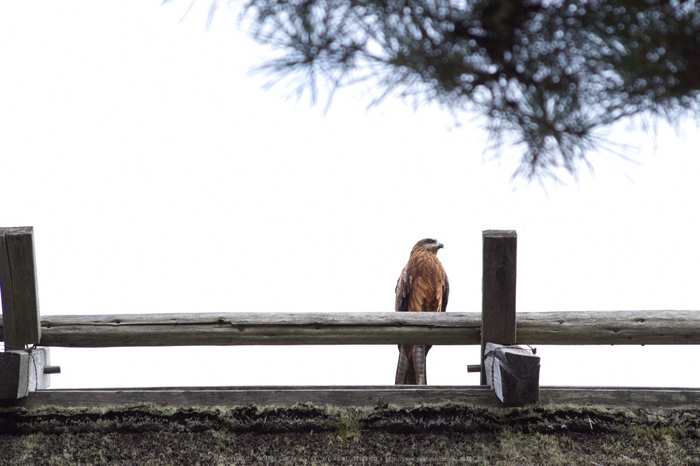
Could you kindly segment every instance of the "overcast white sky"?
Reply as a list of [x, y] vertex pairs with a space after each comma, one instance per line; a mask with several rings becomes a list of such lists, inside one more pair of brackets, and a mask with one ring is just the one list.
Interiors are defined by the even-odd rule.
[[[0, 2], [0, 226], [34, 225], [41, 311], [45, 315], [174, 312], [283, 312], [393, 311], [394, 285], [415, 241], [434, 236], [447, 246], [439, 254], [452, 283], [448, 313], [481, 310], [481, 231], [487, 229], [515, 229], [518, 234], [518, 311], [700, 309], [698, 278], [700, 139], [695, 124], [683, 124], [683, 136], [660, 124], [656, 140], [644, 132], [615, 128], [610, 139], [637, 146], [635, 165], [608, 153], [590, 154], [596, 174], [583, 171], [578, 183], [537, 185], [511, 179], [518, 151], [506, 151], [499, 163], [484, 158], [485, 135], [467, 114], [456, 128], [453, 116], [432, 107], [417, 110], [395, 99], [369, 111], [361, 88], [338, 93], [329, 112], [285, 97], [290, 91], [282, 85], [263, 91], [266, 78], [247, 74], [270, 53], [236, 29], [236, 15], [220, 9], [209, 32], [205, 32], [207, 2], [198, 2], [182, 21], [190, 0], [177, 0], [162, 7], [157, 0]], [[52, 378], [52, 388], [143, 386], [392, 384], [398, 355], [395, 345], [354, 347], [226, 347], [126, 349], [52, 349], [52, 360], [63, 372]], [[700, 357], [698, 347], [540, 347], [542, 385], [700, 386], [700, 373], [686, 369]], [[466, 365], [479, 363], [477, 347], [434, 347], [427, 360], [430, 384], [478, 384], [478, 374], [466, 374]]]

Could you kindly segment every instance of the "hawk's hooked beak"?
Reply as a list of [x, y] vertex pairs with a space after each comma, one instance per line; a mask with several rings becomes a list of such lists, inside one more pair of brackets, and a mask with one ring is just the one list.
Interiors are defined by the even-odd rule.
[[441, 243], [440, 243], [437, 248], [439, 249], [444, 248], [444, 245]]

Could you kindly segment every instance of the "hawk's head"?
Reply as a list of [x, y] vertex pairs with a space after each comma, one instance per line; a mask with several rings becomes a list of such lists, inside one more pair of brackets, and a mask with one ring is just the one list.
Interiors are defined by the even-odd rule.
[[439, 249], [444, 247], [444, 245], [435, 239], [430, 238], [426, 238], [421, 240], [417, 242], [413, 249], [414, 251], [419, 250], [424, 250], [436, 254]]

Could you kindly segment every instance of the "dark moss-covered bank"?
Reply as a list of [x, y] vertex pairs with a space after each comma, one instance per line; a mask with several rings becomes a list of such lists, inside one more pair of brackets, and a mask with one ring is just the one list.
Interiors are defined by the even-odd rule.
[[560, 465], [565, 464], [634, 465], [700, 464], [700, 410], [633, 410], [585, 408], [566, 406], [502, 410], [448, 403], [410, 408], [383, 406], [372, 408], [321, 408], [305, 403], [286, 408], [248, 406], [229, 408], [166, 408], [142, 405], [107, 408], [0, 408], [0, 465], [36, 464], [57, 465], [82, 464], [199, 464], [204, 465], [255, 464], [346, 464], [351, 465], [400, 464]]

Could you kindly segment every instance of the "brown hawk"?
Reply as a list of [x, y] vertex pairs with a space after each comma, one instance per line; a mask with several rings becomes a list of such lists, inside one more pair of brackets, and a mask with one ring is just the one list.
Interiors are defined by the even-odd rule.
[[[449, 294], [449, 282], [443, 267], [437, 257], [437, 251], [445, 246], [434, 239], [422, 239], [416, 243], [411, 252], [409, 259], [398, 280], [396, 287], [395, 311], [404, 312], [445, 312]], [[395, 384], [412, 384], [423, 385], [427, 384], [426, 375], [426, 357], [431, 345], [399, 345], [400, 355], [397, 368]]]

